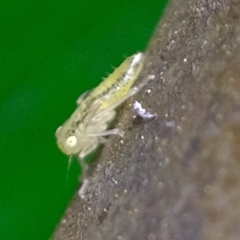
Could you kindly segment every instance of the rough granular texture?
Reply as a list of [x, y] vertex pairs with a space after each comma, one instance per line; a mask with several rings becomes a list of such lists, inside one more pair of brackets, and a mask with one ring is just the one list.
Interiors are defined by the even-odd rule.
[[[113, 137], [108, 141], [88, 178], [88, 182], [83, 200], [76, 196], [73, 200], [55, 233], [53, 239], [58, 240], [159, 240], [195, 240], [199, 239], [210, 240], [237, 240], [240, 235], [240, 45], [240, 1], [220, 0], [198, 0], [192, 1], [174, 0], [168, 7], [146, 52], [147, 56], [144, 69], [139, 81], [149, 74], [155, 74], [155, 80], [151, 82], [135, 98], [147, 111], [158, 114], [155, 118], [148, 120], [140, 118], [129, 104], [120, 112], [116, 125], [121, 127], [126, 133], [123, 141], [118, 137]], [[134, 103], [132, 98], [128, 103]]]

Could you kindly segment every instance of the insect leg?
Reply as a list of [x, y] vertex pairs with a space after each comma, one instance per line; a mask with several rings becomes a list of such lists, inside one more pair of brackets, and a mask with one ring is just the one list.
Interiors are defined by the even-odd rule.
[[80, 161], [81, 160], [82, 160], [91, 152], [96, 148], [97, 148], [97, 147], [99, 143], [97, 138], [95, 139], [90, 139], [92, 140], [88, 142], [90, 143], [84, 147], [83, 148], [79, 154]]
[[139, 84], [131, 89], [130, 90], [128, 93], [115, 103], [110, 106], [97, 114], [92, 120], [95, 121], [95, 119], [98, 119], [99, 115], [104, 115], [105, 113], [115, 109], [116, 108], [120, 105], [130, 97], [134, 95], [140, 91], [142, 87], [144, 87], [147, 83], [149, 80], [153, 80], [156, 77], [153, 75], [149, 75]]
[[126, 96], [127, 98], [132, 96], [139, 92], [148, 82], [149, 80], [153, 80], [155, 77], [155, 75], [148, 75], [145, 79], [136, 86], [132, 88]]
[[125, 132], [119, 129], [112, 129], [110, 130], [103, 131], [101, 132], [88, 134], [88, 136], [93, 137], [101, 136], [116, 135], [120, 135], [122, 137], [124, 136]]
[[97, 115], [97, 116], [93, 118], [93, 121], [96, 121], [98, 123], [103, 123], [107, 122], [111, 120], [115, 117], [116, 113], [114, 110], [110, 110], [108, 111], [103, 111], [98, 114]]
[[[86, 174], [88, 167], [87, 163], [86, 163], [84, 158], [97, 147], [99, 143], [97, 137], [96, 140], [89, 142], [89, 144], [83, 148], [79, 154], [79, 162], [82, 169], [83, 177]], [[84, 180], [84, 177], [83, 178]]]
[[79, 197], [83, 199], [84, 199], [87, 187], [89, 183], [90, 182], [86, 179], [83, 179], [83, 181], [82, 185], [79, 190], [78, 193]]

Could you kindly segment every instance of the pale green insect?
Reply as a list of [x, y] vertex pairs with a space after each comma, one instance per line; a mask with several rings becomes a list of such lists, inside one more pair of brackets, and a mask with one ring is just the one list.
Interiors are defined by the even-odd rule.
[[144, 54], [142, 53], [138, 53], [129, 57], [111, 74], [98, 86], [94, 89], [81, 95], [77, 101], [79, 106], [65, 123], [57, 129], [56, 133], [57, 143], [60, 149], [66, 154], [71, 156], [77, 154], [80, 159], [85, 159], [83, 158], [99, 146], [98, 145], [107, 141], [106, 136], [116, 134], [123, 137], [124, 133], [121, 129], [112, 129], [108, 130], [108, 124], [115, 118], [116, 112], [116, 108], [120, 106], [124, 101], [138, 92], [146, 83], [151, 78], [148, 78], [144, 81], [136, 86], [134, 85], [143, 66]]

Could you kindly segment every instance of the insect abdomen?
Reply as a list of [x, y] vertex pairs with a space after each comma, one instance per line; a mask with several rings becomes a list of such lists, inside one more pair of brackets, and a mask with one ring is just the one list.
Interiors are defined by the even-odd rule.
[[131, 88], [134, 84], [142, 68], [143, 64], [144, 54], [142, 53], [137, 53], [127, 58], [119, 67], [115, 69], [113, 73], [108, 76], [103, 82], [90, 93], [88, 97], [95, 99], [99, 99], [99, 98], [103, 99], [104, 106], [108, 106], [112, 104], [128, 93]]

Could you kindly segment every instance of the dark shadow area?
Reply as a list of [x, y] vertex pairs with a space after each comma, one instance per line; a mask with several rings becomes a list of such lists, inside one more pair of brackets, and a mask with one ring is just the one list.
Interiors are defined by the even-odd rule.
[[[167, 8], [165, 14], [154, 35], [146, 52], [147, 56], [144, 69], [138, 81], [150, 74], [155, 74], [155, 80], [149, 83], [140, 93], [125, 104], [124, 109], [120, 110], [116, 125], [126, 132], [124, 139], [112, 136], [103, 149], [85, 191], [84, 198], [80, 199], [77, 195], [72, 201], [55, 233], [53, 239], [60, 240], [80, 239], [89, 240], [168, 240], [172, 239], [185, 240], [197, 239], [212, 240], [231, 240], [239, 239], [240, 231], [240, 77], [240, 1], [174, 0]], [[139, 101], [147, 111], [158, 114], [155, 118], [150, 120], [137, 118], [132, 106], [135, 100]]]

